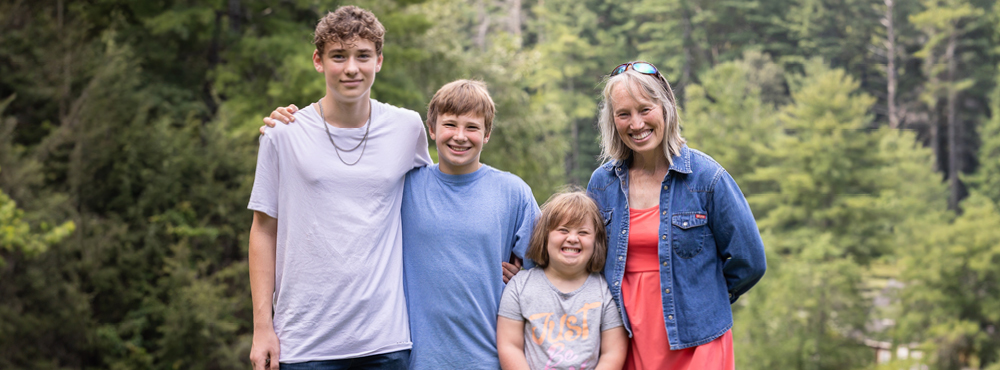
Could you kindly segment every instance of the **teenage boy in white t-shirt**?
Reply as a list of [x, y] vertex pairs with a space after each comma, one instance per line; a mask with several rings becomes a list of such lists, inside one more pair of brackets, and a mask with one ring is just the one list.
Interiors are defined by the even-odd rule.
[[249, 262], [254, 322], [253, 344], [250, 358], [256, 369], [297, 369], [406, 369], [411, 343], [402, 282], [402, 240], [400, 210], [405, 175], [410, 169], [431, 163], [419, 114], [372, 100], [369, 92], [382, 63], [383, 27], [370, 11], [347, 5], [325, 16], [316, 27], [314, 66], [325, 78], [326, 96], [295, 114], [297, 124], [268, 128], [261, 138], [254, 184], [248, 208], [254, 211], [249, 247]]
[[[508, 260], [512, 255], [523, 258], [539, 209], [527, 184], [514, 174], [498, 170], [480, 162], [480, 155], [491, 134], [495, 106], [484, 84], [478, 81], [458, 80], [445, 85], [435, 94], [428, 106], [427, 126], [438, 149], [439, 164], [413, 169], [407, 174], [402, 204], [403, 250], [404, 279], [413, 345], [409, 365], [410, 370], [466, 369], [495, 370], [500, 368], [496, 342], [496, 316], [504, 285], [521, 267], [503, 262], [502, 281], [494, 269], [495, 262]], [[295, 107], [277, 109], [271, 116], [287, 124]]]

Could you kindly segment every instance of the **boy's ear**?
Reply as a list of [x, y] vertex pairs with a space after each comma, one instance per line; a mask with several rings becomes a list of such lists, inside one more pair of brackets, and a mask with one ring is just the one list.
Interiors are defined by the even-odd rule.
[[484, 144], [488, 143], [488, 142], [490, 138], [491, 133], [489, 132], [484, 136], [483, 143]]
[[314, 50], [313, 57], [314, 68], [315, 68], [317, 72], [323, 73], [324, 71], [323, 70], [322, 57], [318, 50]]
[[377, 58], [377, 62], [375, 67], [375, 71], [377, 74], [380, 70], [383, 62], [383, 54], [380, 53]]
[[436, 140], [435, 135], [435, 124], [428, 124], [428, 126], [429, 136], [431, 140]]

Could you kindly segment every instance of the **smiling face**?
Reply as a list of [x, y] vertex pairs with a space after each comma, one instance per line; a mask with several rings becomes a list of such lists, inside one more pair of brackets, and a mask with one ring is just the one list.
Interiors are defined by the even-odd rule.
[[590, 218], [586, 218], [579, 226], [569, 226], [564, 222], [550, 231], [548, 235], [547, 250], [549, 257], [549, 266], [560, 270], [587, 273], [587, 267], [594, 253], [595, 231], [594, 223]]
[[480, 155], [484, 145], [489, 139], [489, 134], [486, 130], [484, 116], [473, 113], [467, 113], [462, 115], [448, 114], [438, 114], [437, 122], [429, 128], [431, 140], [435, 140], [438, 153], [439, 169], [446, 174], [459, 175], [473, 172], [480, 168]]
[[376, 74], [381, 68], [383, 57], [377, 53], [375, 45], [372, 41], [355, 37], [354, 39], [343, 42], [331, 42], [325, 45], [326, 53], [321, 55], [319, 51], [315, 51], [313, 56], [314, 66], [317, 71], [324, 74], [327, 88], [327, 94], [332, 96], [337, 102], [356, 102], [370, 98], [370, 90]]
[[[640, 156], [663, 155], [663, 143], [665, 127], [664, 116], [661, 105], [637, 93], [631, 93], [625, 84], [619, 84], [612, 90], [611, 97], [615, 127], [619, 137], [625, 144], [629, 148]], [[631, 89], [635, 91], [640, 89]]]

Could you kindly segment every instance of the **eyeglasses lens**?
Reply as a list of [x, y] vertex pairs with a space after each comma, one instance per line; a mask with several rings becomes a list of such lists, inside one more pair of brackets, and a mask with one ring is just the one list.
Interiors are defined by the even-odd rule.
[[611, 76], [614, 76], [622, 73], [626, 71], [629, 65], [627, 62], [626, 64], [622, 64], [615, 68], [611, 74]]
[[632, 63], [632, 68], [636, 71], [645, 74], [655, 75], [657, 72], [657, 70], [652, 64], [643, 62]]

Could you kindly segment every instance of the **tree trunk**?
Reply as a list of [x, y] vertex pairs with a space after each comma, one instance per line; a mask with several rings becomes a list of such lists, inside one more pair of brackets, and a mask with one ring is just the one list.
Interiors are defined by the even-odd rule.
[[[930, 145], [935, 159], [933, 170], [946, 174], [946, 165], [945, 156], [941, 143], [941, 133], [939, 128], [941, 119], [941, 98], [936, 90], [940, 83], [938, 73], [934, 71], [934, 66], [937, 61], [934, 50], [927, 52], [923, 63], [927, 80], [926, 87], [930, 90], [933, 95], [932, 103], [928, 105], [928, 132]], [[933, 31], [928, 37], [934, 37]]]
[[510, 0], [511, 4], [510, 9], [509, 27], [511, 32], [515, 39], [516, 46], [520, 48], [522, 44], [521, 25], [521, 16], [522, 0]]
[[475, 41], [476, 45], [480, 50], [485, 51], [486, 49], [486, 35], [489, 29], [490, 23], [490, 18], [488, 12], [486, 2], [489, 0], [477, 0], [478, 16], [480, 23]]
[[961, 151], [958, 144], [960, 133], [959, 123], [957, 121], [957, 113], [956, 109], [958, 92], [955, 88], [957, 64], [955, 56], [955, 51], [958, 31], [954, 29], [950, 33], [945, 55], [947, 62], [947, 98], [946, 113], [948, 136], [948, 174], [950, 195], [948, 204], [950, 209], [958, 211], [958, 205], [962, 197], [963, 190], [959, 175], [960, 169]]
[[683, 10], [682, 14], [683, 34], [682, 39], [683, 45], [684, 61], [681, 78], [677, 85], [674, 89], [679, 103], [684, 101], [684, 87], [691, 80], [692, 68], [692, 49], [694, 45], [692, 38], [691, 16], [687, 3], [682, 4]]
[[899, 118], [896, 109], [895, 101], [897, 84], [896, 78], [895, 55], [896, 57], [895, 44], [894, 24], [893, 17], [894, 13], [893, 11], [894, 7], [893, 0], [885, 0], [886, 8], [885, 24], [887, 28], [887, 74], [888, 84], [887, 89], [888, 95], [887, 99], [888, 115], [890, 127], [894, 129], [899, 128]]
[[228, 0], [228, 15], [230, 28], [234, 33], [239, 34], [241, 29], [242, 13], [240, 4], [240, 0]]
[[[571, 118], [569, 123], [570, 125], [570, 149], [567, 153], [565, 163], [565, 175], [567, 183], [573, 185], [578, 185], [578, 182], [573, 173], [577, 165], [579, 152], [579, 119]], [[573, 96], [575, 89], [575, 87], [573, 79], [569, 79], [568, 96]]]

